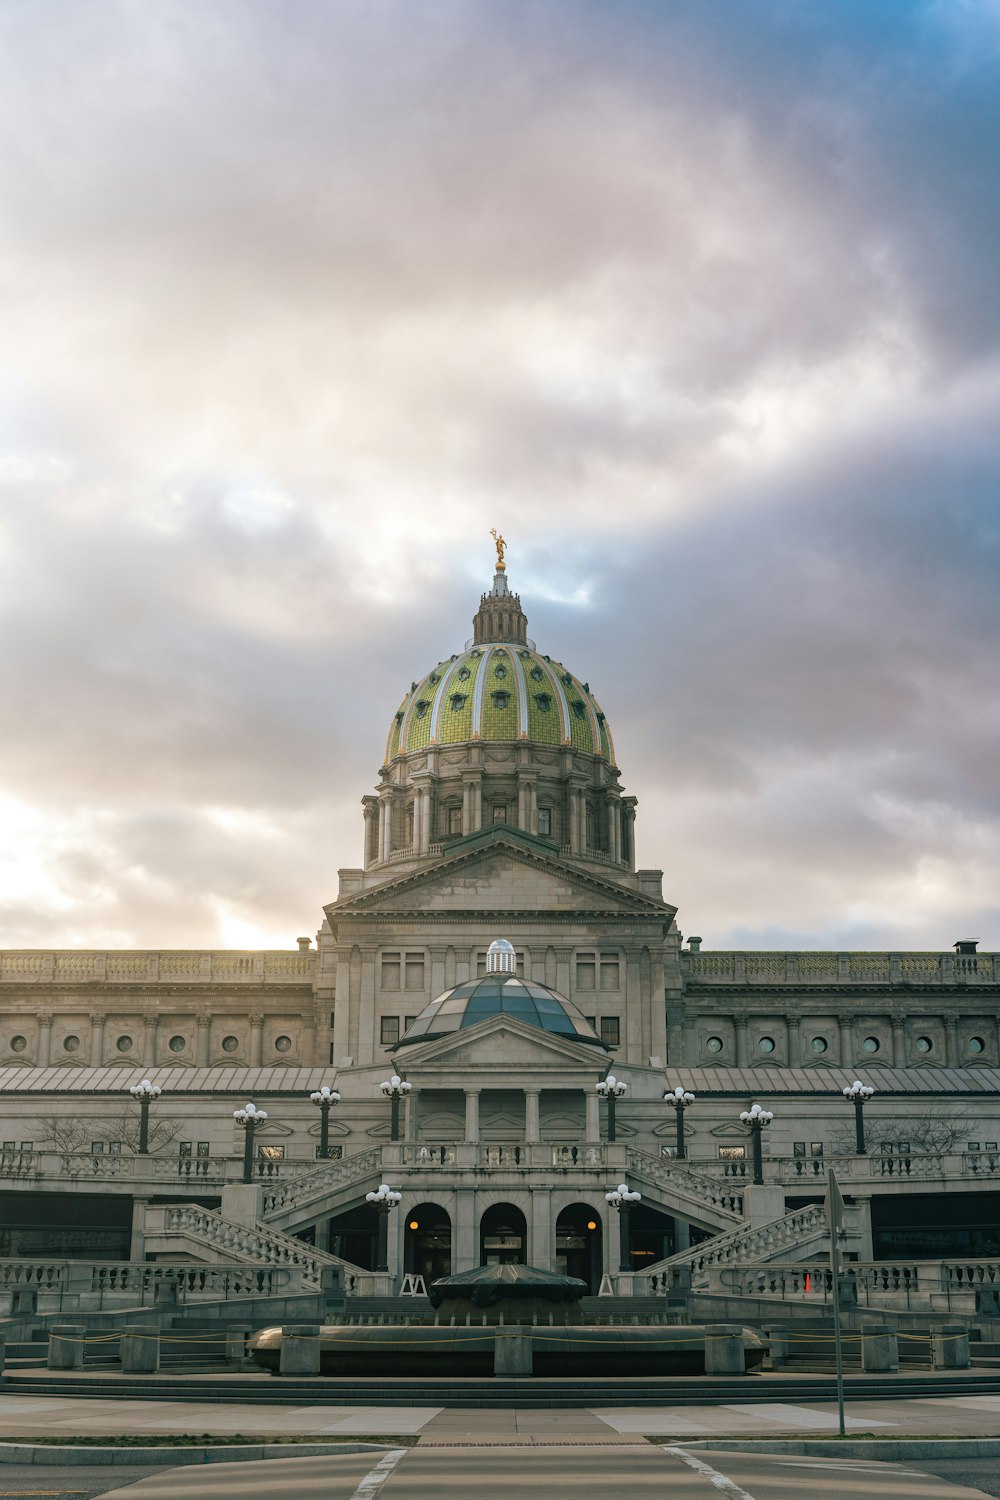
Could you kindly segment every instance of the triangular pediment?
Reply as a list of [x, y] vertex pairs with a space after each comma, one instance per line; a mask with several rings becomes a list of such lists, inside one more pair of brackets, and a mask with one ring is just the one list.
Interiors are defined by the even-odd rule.
[[464, 845], [430, 864], [329, 904], [325, 909], [333, 923], [342, 915], [404, 916], [417, 911], [425, 915], [435, 911], [487, 913], [545, 909], [552, 912], [652, 917], [669, 920], [677, 909], [627, 885], [585, 869], [553, 853], [540, 841], [515, 838], [510, 831], [497, 828], [471, 845]]
[[[401, 1070], [405, 1066], [407, 1078], [419, 1084], [421, 1072], [440, 1070], [470, 1078], [487, 1074], [499, 1080], [490, 1087], [511, 1086], [516, 1075], [545, 1073], [557, 1078], [571, 1072], [578, 1076], [601, 1077], [607, 1069], [607, 1054], [601, 1048], [546, 1032], [506, 1015], [498, 1015], [448, 1035], [409, 1045], [393, 1055], [395, 1066]], [[555, 1081], [548, 1083], [548, 1087], [573, 1087], [575, 1079], [562, 1085]]]

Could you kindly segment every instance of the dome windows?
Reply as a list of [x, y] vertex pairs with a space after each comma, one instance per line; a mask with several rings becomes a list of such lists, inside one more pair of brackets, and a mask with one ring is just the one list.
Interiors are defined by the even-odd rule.
[[552, 698], [550, 694], [546, 693], [540, 693], [535, 695], [535, 701], [540, 712], [549, 712], [552, 707]]
[[542, 669], [536, 665], [531, 670], [530, 675], [534, 681], [542, 681], [544, 676]]
[[497, 690], [491, 693], [492, 702], [497, 709], [506, 709], [510, 703], [511, 695], [509, 691], [505, 690]]
[[586, 714], [585, 705], [581, 699], [574, 699], [571, 705], [574, 713], [578, 719], [584, 719]]
[[459, 669], [457, 676], [459, 681], [468, 681], [471, 675], [470, 670], [464, 666]]
[[423, 718], [427, 713], [430, 707], [430, 703], [426, 700], [420, 698], [415, 705], [415, 713], [418, 718]]
[[573, 677], [567, 672], [562, 672], [560, 679], [564, 686], [569, 687], [573, 686]]
[[460, 693], [452, 693], [450, 701], [451, 709], [456, 712], [461, 711], [464, 707], [467, 701], [467, 695]]

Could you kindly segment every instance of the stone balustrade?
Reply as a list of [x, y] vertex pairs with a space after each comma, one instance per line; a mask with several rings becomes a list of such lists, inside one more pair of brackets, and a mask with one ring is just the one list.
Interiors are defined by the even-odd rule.
[[[967, 1185], [970, 1180], [1000, 1180], [1000, 1151], [873, 1153], [863, 1155], [790, 1157], [764, 1156], [764, 1181], [789, 1187], [806, 1180], [825, 1185], [829, 1168], [834, 1168], [838, 1181], [859, 1184], [878, 1180], [886, 1184], [891, 1181], [936, 1180]], [[750, 1164], [744, 1159], [721, 1161], [697, 1161], [693, 1165], [706, 1175], [723, 1180], [744, 1183], [750, 1175]]]
[[[738, 1227], [725, 1232], [692, 1249], [680, 1252], [646, 1268], [643, 1274], [654, 1292], [668, 1288], [680, 1278], [689, 1279], [692, 1286], [703, 1288], [716, 1270], [730, 1266], [755, 1266], [778, 1258], [788, 1250], [816, 1247], [829, 1237], [823, 1207], [811, 1205], [756, 1228]], [[858, 1210], [849, 1207], [844, 1218], [849, 1237], [857, 1237]]]
[[235, 983], [241, 985], [275, 983], [312, 985], [317, 961], [317, 951], [266, 950], [250, 952], [229, 951], [131, 950], [0, 950], [0, 982], [20, 985], [99, 982], [106, 984], [208, 984]]
[[105, 1308], [151, 1306], [162, 1300], [189, 1303], [287, 1295], [313, 1290], [304, 1280], [299, 1268], [192, 1262], [163, 1263], [73, 1260], [38, 1260], [25, 1257], [0, 1261], [0, 1315], [13, 1312], [16, 1294], [33, 1293], [37, 1312], [99, 1311]]
[[680, 956], [685, 977], [692, 983], [787, 985], [798, 987], [837, 984], [931, 985], [991, 983], [1000, 982], [1000, 953], [955, 954], [950, 952], [821, 952], [815, 951], [785, 952], [714, 950], [691, 952], [684, 950]]
[[[0, 1180], [78, 1186], [91, 1182], [111, 1185], [117, 1182], [133, 1186], [168, 1184], [204, 1187], [215, 1187], [242, 1180], [243, 1164], [242, 1155], [214, 1156], [145, 1155], [13, 1149], [0, 1151]], [[259, 1181], [270, 1182], [295, 1172], [300, 1164], [289, 1158], [257, 1157], [254, 1162], [254, 1171]]]
[[[847, 1262], [840, 1278], [856, 1305], [892, 1311], [976, 1312], [976, 1293], [1000, 1291], [1000, 1260], [993, 1258], [971, 1258], [963, 1261], [943, 1260]], [[699, 1290], [726, 1296], [789, 1301], [816, 1305], [818, 1311], [831, 1299], [833, 1279], [828, 1255], [795, 1262], [772, 1262], [756, 1265], [710, 1265], [701, 1279]]]

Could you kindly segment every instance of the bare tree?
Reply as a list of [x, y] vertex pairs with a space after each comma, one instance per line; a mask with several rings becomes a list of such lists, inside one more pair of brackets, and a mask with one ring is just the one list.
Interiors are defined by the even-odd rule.
[[[65, 1153], [87, 1151], [91, 1142], [98, 1139], [119, 1142], [124, 1153], [137, 1152], [139, 1136], [139, 1112], [136, 1106], [122, 1103], [98, 1114], [85, 1117], [53, 1115], [37, 1119], [34, 1139], [37, 1147]], [[164, 1150], [183, 1135], [184, 1127], [181, 1123], [152, 1116], [149, 1124], [148, 1147], [151, 1154]]]
[[[923, 1113], [903, 1117], [883, 1115], [874, 1107], [865, 1112], [865, 1141], [869, 1154], [878, 1154], [890, 1148], [895, 1152], [902, 1142], [914, 1154], [946, 1154], [963, 1148], [970, 1135], [980, 1132], [979, 1118], [973, 1110], [960, 1108], [931, 1114]], [[834, 1130], [831, 1141], [835, 1154], [853, 1155], [856, 1147], [854, 1121], [853, 1115], [842, 1121]]]

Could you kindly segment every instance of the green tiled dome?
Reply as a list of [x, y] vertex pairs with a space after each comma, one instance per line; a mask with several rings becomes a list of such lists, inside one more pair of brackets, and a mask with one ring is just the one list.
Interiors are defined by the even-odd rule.
[[386, 764], [398, 756], [436, 745], [450, 745], [475, 741], [529, 741], [550, 746], [567, 746], [602, 757], [614, 765], [614, 749], [608, 724], [589, 686], [560, 663], [524, 644], [506, 643], [481, 643], [441, 662], [411, 687], [393, 718], [387, 742]]

